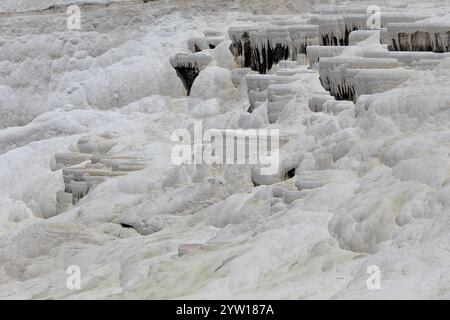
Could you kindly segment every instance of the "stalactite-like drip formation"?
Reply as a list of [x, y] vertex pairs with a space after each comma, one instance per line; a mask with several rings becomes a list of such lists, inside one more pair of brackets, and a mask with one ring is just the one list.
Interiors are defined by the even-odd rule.
[[319, 23], [320, 45], [323, 46], [345, 46], [349, 44], [345, 42], [345, 33], [346, 27], [345, 22], [342, 16], [323, 16], [319, 18]]
[[[423, 23], [430, 16], [406, 12], [397, 12], [398, 8], [382, 8], [382, 12], [377, 16], [367, 12], [367, 6], [318, 6], [310, 13], [297, 19], [291, 18], [269, 20], [266, 16], [256, 19], [257, 23], [249, 25], [229, 28], [229, 33], [232, 44], [230, 48], [236, 60], [244, 69], [236, 75], [238, 85], [243, 76], [246, 80], [250, 105], [250, 112], [263, 105], [267, 108], [268, 119], [270, 123], [276, 122], [288, 102], [295, 96], [297, 88], [295, 82], [307, 79], [304, 75], [306, 69], [297, 66], [287, 67], [286, 62], [279, 62], [288, 60], [297, 63], [300, 55], [305, 53], [310, 71], [319, 70], [321, 84], [329, 93], [319, 91], [316, 98], [310, 101], [310, 110], [336, 114], [349, 108], [362, 95], [378, 93], [393, 89], [408, 79], [414, 70], [427, 70], [432, 68], [449, 55], [440, 52], [447, 50], [450, 37], [450, 32], [440, 24]], [[414, 31], [411, 35], [404, 35], [411, 30], [415, 30], [419, 27], [434, 32], [432, 37]], [[365, 41], [375, 45], [376, 50], [366, 49], [360, 43]], [[278, 71], [270, 75], [265, 75], [274, 65], [279, 63]], [[389, 51], [387, 49], [398, 50], [399, 46], [412, 52]], [[247, 74], [250, 69], [264, 75]], [[418, 49], [431, 52], [413, 52]], [[400, 40], [394, 40], [397, 35]], [[345, 51], [350, 47], [356, 48]]]
[[324, 58], [319, 62], [320, 70], [320, 79], [323, 85], [330, 93], [333, 96], [338, 100], [354, 100], [355, 98], [354, 82], [352, 79], [353, 74], [347, 72], [347, 70], [358, 69], [392, 69], [401, 67], [401, 64], [397, 60], [393, 59], [361, 58], [363, 57], [338, 57], [334, 58]]
[[232, 42], [230, 49], [236, 60], [236, 61], [241, 67], [250, 68], [252, 59], [251, 56], [252, 52], [250, 42], [250, 38], [249, 33], [258, 30], [258, 26], [255, 25], [251, 26], [230, 27], [228, 32], [230, 38]]
[[[376, 33], [380, 33], [380, 41], [388, 44], [388, 33], [386, 28], [389, 23], [398, 22], [414, 22], [428, 18], [428, 16], [408, 13], [390, 12], [384, 12], [380, 14], [380, 30], [374, 31], [373, 15], [366, 13], [367, 7], [334, 6], [329, 8], [320, 8], [315, 12], [298, 20], [288, 19], [284, 21], [278, 20], [244, 26], [230, 27], [229, 34], [232, 44], [230, 48], [237, 62], [241, 67], [250, 68], [260, 73], [266, 73], [281, 60], [297, 60], [300, 54], [307, 54], [307, 47], [315, 45], [328, 46], [347, 46], [361, 41]], [[350, 39], [350, 33], [358, 30], [362, 31], [353, 34], [353, 39]]]
[[396, 51], [430, 51], [438, 53], [450, 52], [450, 23], [417, 22], [415, 23], [392, 23], [387, 26], [391, 50]]
[[[386, 28], [388, 24], [397, 22], [399, 23], [419, 21], [428, 18], [428, 16], [422, 15], [418, 15], [397, 13], [381, 12], [379, 19], [380, 25], [376, 26], [373, 15], [365, 13], [355, 13], [336, 15], [326, 15], [319, 17], [320, 45], [327, 46], [348, 46], [350, 33], [357, 30], [362, 30], [381, 29]], [[384, 30], [382, 40], [382, 41], [386, 41], [386, 35]]]
[[204, 69], [212, 60], [209, 52], [221, 43], [226, 40], [225, 36], [220, 31], [214, 30], [206, 30], [203, 37], [195, 37], [188, 39], [187, 44], [190, 53], [184, 52], [179, 53], [170, 58], [171, 65], [173, 66], [187, 91], [187, 95], [190, 95], [190, 91], [194, 81], [197, 77], [202, 69]]
[[283, 60], [289, 60], [296, 61], [301, 54], [306, 54], [306, 48], [310, 45], [318, 44], [318, 26], [306, 24], [279, 26], [271, 24], [257, 25], [245, 27], [230, 27], [229, 33], [232, 44], [230, 48], [238, 64], [264, 74], [268, 72], [273, 66]]
[[199, 74], [201, 70], [209, 64], [212, 60], [211, 56], [207, 53], [203, 52], [199, 52], [195, 53], [177, 53], [174, 57], [170, 58], [170, 62], [177, 72], [178, 75], [182, 81], [189, 95], [193, 83], [196, 78]]
[[353, 101], [356, 102], [361, 95], [369, 95], [388, 91], [397, 87], [403, 83], [414, 74], [415, 71], [401, 68], [397, 68], [395, 69], [348, 69], [346, 70], [348, 82], [348, 86], [351, 90], [351, 96]]

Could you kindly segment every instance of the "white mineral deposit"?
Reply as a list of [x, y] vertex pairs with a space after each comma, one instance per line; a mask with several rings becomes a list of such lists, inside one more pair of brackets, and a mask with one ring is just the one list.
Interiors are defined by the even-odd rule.
[[[446, 0], [339, 1], [317, 0], [191, 0], [0, 0], [0, 299], [450, 299], [450, 2]], [[229, 154], [230, 135], [248, 136], [243, 145], [250, 151]], [[220, 163], [222, 148], [215, 148], [215, 163], [200, 162], [215, 142], [222, 141], [227, 160]], [[247, 160], [261, 155], [262, 135], [276, 134], [277, 140], [263, 146], [267, 154], [257, 164]], [[80, 270], [80, 285], [74, 289], [68, 286], [68, 270], [74, 266]], [[174, 154], [187, 149], [195, 151], [181, 158], [190, 162], [174, 162]], [[379, 272], [378, 286], [368, 283], [374, 265]], [[259, 148], [251, 151], [253, 141], [258, 141]]]

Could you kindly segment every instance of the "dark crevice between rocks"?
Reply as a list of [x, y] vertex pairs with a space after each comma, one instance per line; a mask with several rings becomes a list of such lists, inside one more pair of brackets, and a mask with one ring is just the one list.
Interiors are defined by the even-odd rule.
[[273, 49], [268, 43], [267, 48], [263, 47], [261, 52], [257, 49], [252, 50], [255, 51], [250, 54], [250, 63], [249, 67], [253, 70], [258, 72], [262, 74], [266, 74], [272, 67], [273, 65], [278, 63], [283, 60], [289, 59], [290, 51], [289, 47], [283, 46], [281, 44], [277, 44]]

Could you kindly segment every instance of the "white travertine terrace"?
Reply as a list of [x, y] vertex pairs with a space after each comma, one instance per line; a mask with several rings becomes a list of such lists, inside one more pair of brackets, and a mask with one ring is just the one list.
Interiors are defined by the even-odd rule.
[[[272, 65], [286, 59], [296, 61], [300, 54], [305, 54], [308, 47], [317, 44], [324, 46], [344, 46], [353, 45], [368, 38], [374, 33], [379, 33], [382, 43], [389, 43], [387, 25], [394, 22], [402, 23], [415, 22], [429, 18], [429, 15], [414, 14], [410, 12], [389, 12], [388, 9], [380, 13], [379, 20], [380, 24], [379, 31], [370, 30], [374, 28], [371, 14], [367, 13], [367, 7], [356, 7], [339, 6], [335, 7], [327, 7], [317, 9], [320, 14], [306, 15], [302, 18], [269, 21], [265, 19], [258, 23], [230, 27], [228, 32], [232, 43], [231, 49], [238, 64], [242, 67], [248, 67], [261, 73], [266, 73], [271, 69]], [[354, 32], [350, 43], [350, 34]]]
[[397, 68], [393, 69], [346, 69], [346, 80], [351, 91], [350, 98], [356, 102], [361, 95], [367, 95], [385, 92], [395, 88], [406, 81], [414, 74], [414, 70], [410, 70], [401, 68]]
[[430, 16], [413, 14], [411, 13], [381, 12], [379, 15], [380, 26], [376, 26], [371, 14], [365, 13], [354, 14], [328, 15], [321, 16], [319, 19], [320, 44], [328, 46], [349, 45], [349, 36], [352, 31], [361, 30], [366, 30], [376, 28], [386, 28], [391, 23], [396, 22], [400, 23], [407, 22], [413, 22], [423, 20], [428, 18]]
[[109, 153], [115, 144], [112, 139], [98, 136], [84, 136], [79, 139], [77, 143], [77, 152], [64, 152], [56, 153], [52, 161], [52, 171], [60, 170], [62, 171], [65, 188], [64, 192], [58, 193], [58, 203], [59, 207], [66, 209], [72, 205], [76, 205], [82, 198], [86, 196], [91, 189], [97, 185], [106, 181], [110, 178], [127, 175], [131, 172], [144, 169], [146, 165], [145, 162], [131, 155], [123, 155]]
[[301, 54], [305, 54], [307, 46], [311, 45], [318, 44], [318, 26], [306, 24], [291, 24], [279, 26], [268, 24], [264, 24], [247, 27], [229, 27], [229, 35], [232, 42], [232, 51], [238, 62], [243, 67], [248, 67], [261, 73], [265, 73], [271, 69], [272, 65], [287, 59], [296, 61]]
[[[303, 26], [316, 25], [319, 29], [320, 46], [308, 44], [305, 49], [309, 68], [318, 71], [323, 87], [330, 92], [328, 96], [325, 92], [314, 92], [315, 96], [309, 100], [308, 107], [313, 111], [336, 115], [342, 112], [352, 112], [353, 103], [358, 101], [359, 97], [385, 92], [396, 88], [409, 79], [414, 73], [434, 69], [449, 55], [441, 53], [412, 51], [408, 52], [391, 51], [389, 25], [420, 25], [423, 20], [431, 18], [429, 14], [412, 13], [413, 11], [402, 12], [404, 4], [396, 8], [382, 8], [379, 30], [372, 30], [368, 23], [370, 16], [366, 11], [367, 7], [342, 6], [320, 7], [299, 19], [289, 18], [287, 25], [295, 24], [295, 21], [301, 21]], [[283, 112], [295, 97], [300, 87], [296, 84], [306, 80], [301, 60], [294, 59], [285, 52], [285, 56], [275, 58], [274, 61], [281, 59], [291, 60], [293, 65], [288, 68], [280, 64], [272, 74], [266, 76], [249, 74], [245, 75], [250, 106], [249, 111], [259, 108], [266, 110], [269, 123], [274, 123], [283, 118]], [[229, 34], [233, 43], [231, 50], [238, 64], [265, 74], [270, 69], [263, 62], [271, 57], [276, 57], [277, 53], [268, 56], [264, 44], [270, 36], [283, 47], [288, 47], [285, 35], [281, 28], [274, 28], [272, 33], [268, 32], [273, 24], [284, 26], [279, 20], [275, 23], [265, 18], [257, 24], [229, 28]]]
[[[349, 36], [349, 44], [350, 46], [355, 45], [360, 42], [366, 40], [372, 36], [375, 35], [380, 35], [381, 30], [354, 30], [356, 31], [352, 31]], [[383, 43], [383, 41], [380, 42]]]
[[409, 51], [376, 51], [370, 50], [372, 51], [364, 51], [363, 56], [367, 58], [388, 58], [397, 60], [403, 64], [407, 65], [411, 65], [418, 62], [422, 60], [427, 60], [442, 61], [442, 60], [450, 57], [450, 53], [437, 53], [431, 52]]
[[[310, 72], [306, 72], [302, 68], [303, 72], [296, 73], [296, 76], [291, 83], [273, 83], [269, 84], [265, 93], [267, 102], [266, 106], [267, 110], [267, 115], [269, 123], [276, 123], [281, 116], [283, 115], [283, 111], [288, 104], [294, 99], [299, 92], [299, 87], [303, 86], [303, 83], [311, 81], [311, 78], [316, 75]], [[327, 96], [327, 92], [322, 88], [311, 91], [311, 94], [314, 94]], [[264, 94], [260, 92], [259, 98], [261, 99], [259, 102], [261, 105]], [[253, 92], [249, 92], [249, 96], [254, 93]]]
[[[268, 122], [273, 123], [278, 120], [283, 110], [295, 96], [295, 92], [298, 88], [295, 83], [301, 80], [304, 69], [295, 66], [296, 63], [302, 65], [301, 61], [289, 54], [287, 50], [292, 44], [289, 40], [287, 28], [297, 24], [303, 28], [313, 26], [318, 28], [320, 45], [307, 44], [303, 49], [306, 54], [309, 68], [319, 72], [322, 85], [332, 96], [321, 95], [309, 101], [309, 108], [315, 112], [322, 111], [327, 113], [336, 114], [345, 110], [349, 104], [333, 102], [333, 97], [338, 100], [348, 100], [356, 102], [361, 95], [375, 94], [393, 89], [405, 82], [413, 74], [413, 70], [431, 70], [449, 55], [432, 52], [402, 52], [386, 50], [393, 49], [390, 40], [393, 26], [421, 25], [425, 19], [430, 19], [429, 11], [423, 14], [411, 11], [402, 12], [407, 3], [396, 7], [381, 7], [379, 30], [368, 24], [371, 17], [366, 6], [329, 6], [317, 7], [310, 13], [298, 18], [272, 19], [260, 19], [257, 23], [228, 28], [232, 43], [231, 50], [238, 64], [257, 71], [261, 73], [267, 73], [273, 65], [267, 65], [267, 61], [274, 62], [283, 59], [290, 60], [294, 65], [288, 68], [280, 65], [273, 74], [265, 76], [249, 74], [245, 76], [250, 106], [250, 111], [263, 105], [267, 110]], [[270, 42], [279, 44], [279, 52], [272, 52], [268, 50]], [[372, 44], [378, 41], [378, 47], [364, 47], [364, 43]], [[323, 99], [329, 100], [324, 109]], [[235, 81], [236, 86], [241, 82]]]
[[307, 55], [309, 63], [309, 65], [312, 69], [316, 69], [320, 60], [321, 57], [333, 57], [338, 55], [342, 53], [346, 46], [310, 46], [308, 47], [307, 48]]
[[[76, 0], [1, 0], [0, 13], [0, 299], [450, 299], [450, 90], [450, 52], [441, 52], [450, 13], [449, 0], [341, 0], [339, 5], [321, 5], [308, 11], [314, 0], [255, 0], [237, 1], [215, 0], [181, 2], [177, 0], [151, 2], [95, 0], [96, 5], [82, 6], [82, 30], [67, 30], [63, 7], [39, 11], [52, 5], [66, 5]], [[175, 164], [172, 152], [179, 143], [172, 136], [181, 129], [192, 134], [200, 121], [203, 129], [222, 133], [231, 130], [280, 130], [278, 171], [261, 175], [261, 164]], [[428, 51], [395, 51], [387, 36], [426, 30], [420, 37], [439, 36], [431, 45], [406, 40], [406, 49]], [[392, 23], [400, 22], [403, 27], [383, 21], [382, 30], [366, 30], [363, 19], [371, 5], [378, 5]], [[82, 270], [81, 290], [67, 290], [67, 267], [75, 265]], [[344, 38], [344, 46], [319, 46], [320, 21], [326, 22], [322, 31]], [[381, 290], [368, 290], [369, 266], [381, 268]], [[193, 85], [189, 97], [174, 68]], [[223, 37], [213, 50], [207, 42]], [[311, 30], [317, 41], [302, 39]], [[263, 58], [272, 60], [271, 68], [260, 64]], [[268, 54], [269, 43], [280, 48]], [[236, 38], [226, 40], [229, 27]], [[200, 52], [172, 55], [190, 49]], [[332, 16], [339, 17], [334, 30]], [[404, 20], [432, 17], [423, 21]], [[194, 146], [187, 140], [182, 147]]]
[[340, 100], [346, 99], [353, 100], [354, 98], [352, 86], [353, 82], [351, 74], [347, 73], [347, 69], [392, 69], [401, 67], [401, 65], [396, 59], [371, 58], [350, 57], [337, 57], [333, 58], [323, 58], [319, 63], [319, 68], [320, 78], [323, 85], [333, 96]]
[[298, 79], [298, 75], [289, 76], [285, 76], [257, 74], [250, 74], [245, 77], [247, 85], [249, 101], [252, 108], [256, 107], [258, 102], [263, 102], [267, 100], [267, 90], [270, 84], [287, 84], [295, 81]]

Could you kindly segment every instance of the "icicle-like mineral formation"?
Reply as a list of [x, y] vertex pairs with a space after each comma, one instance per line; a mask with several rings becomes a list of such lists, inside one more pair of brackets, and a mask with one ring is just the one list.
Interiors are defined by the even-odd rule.
[[[381, 12], [379, 18], [379, 25], [377, 25], [372, 14], [362, 13], [355, 13], [336, 15], [324, 15], [319, 17], [319, 23], [320, 45], [329, 46], [347, 46], [350, 44], [349, 40], [350, 32], [358, 30], [368, 30], [385, 28], [390, 23], [399, 23], [416, 22], [428, 18], [428, 16], [422, 15], [418, 15], [407, 13], [395, 13]], [[385, 39], [383, 33], [383, 40]]]
[[413, 75], [415, 71], [401, 68], [394, 69], [347, 69], [346, 73], [348, 77], [348, 85], [352, 92], [353, 101], [356, 102], [361, 95], [369, 95], [384, 92], [395, 88], [407, 80]]
[[306, 46], [318, 44], [318, 26], [304, 23], [305, 24], [291, 24], [279, 26], [280, 25], [267, 24], [233, 27], [229, 28], [229, 34], [232, 44], [230, 48], [237, 62], [242, 67], [247, 67], [260, 73], [266, 73], [271, 69], [273, 65], [283, 60], [287, 60], [296, 61], [301, 54], [306, 54]]
[[450, 52], [450, 22], [446, 23], [420, 22], [416, 22], [414, 23], [391, 23], [387, 25], [390, 48], [395, 51], [431, 51], [439, 53]]
[[179, 53], [174, 56], [170, 58], [170, 62], [177, 72], [178, 75], [182, 81], [187, 91], [188, 95], [190, 94], [190, 90], [194, 81], [199, 74], [201, 70], [205, 68], [212, 60], [211, 56], [206, 52], [197, 52], [195, 53]]
[[401, 64], [395, 59], [370, 58], [354, 57], [336, 57], [334, 58], [323, 58], [319, 63], [320, 75], [320, 79], [323, 85], [330, 93], [333, 96], [338, 100], [354, 100], [355, 98], [352, 77], [355, 75], [346, 71], [349, 69], [392, 69], [401, 67]]

